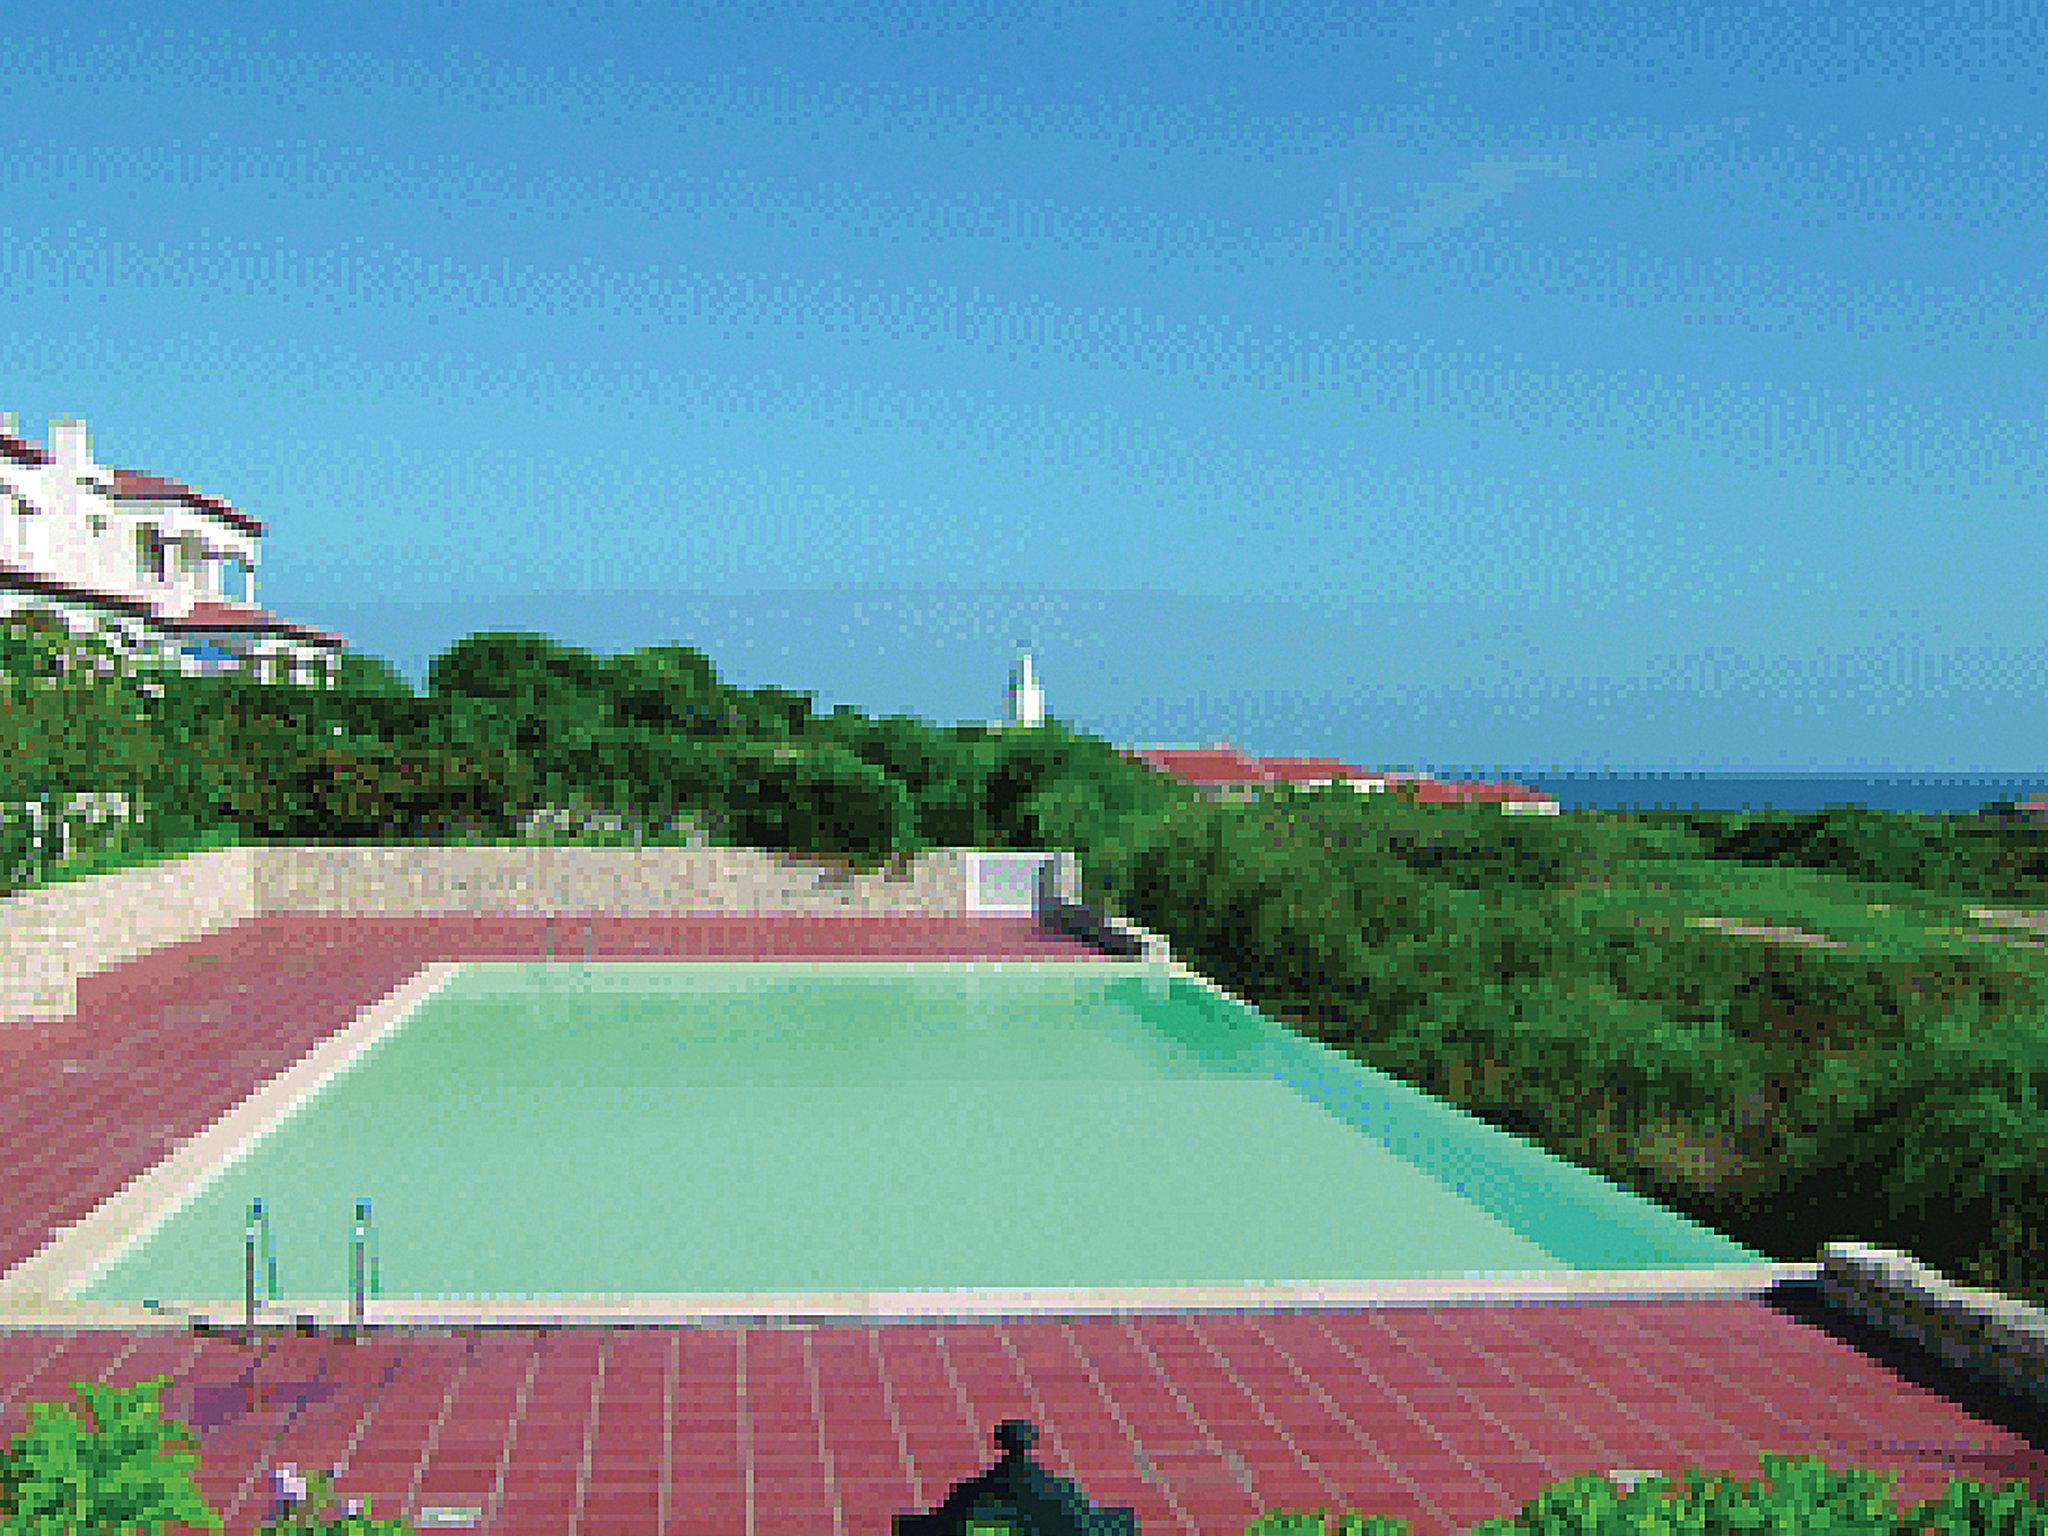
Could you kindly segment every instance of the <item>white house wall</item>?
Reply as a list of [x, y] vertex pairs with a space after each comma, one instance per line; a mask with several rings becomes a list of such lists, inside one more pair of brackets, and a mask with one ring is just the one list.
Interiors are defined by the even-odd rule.
[[[116, 597], [143, 601], [174, 618], [188, 612], [195, 602], [212, 599], [256, 603], [261, 537], [182, 500], [114, 498], [111, 472], [94, 463], [90, 455], [65, 463], [67, 429], [52, 424], [51, 465], [33, 465], [0, 458], [0, 491], [16, 494], [36, 511], [24, 521], [8, 509], [0, 519], [0, 559], [60, 582]], [[161, 632], [144, 618], [113, 615], [90, 604], [34, 592], [0, 591], [0, 617], [31, 608], [59, 613], [76, 634], [112, 626], [125, 637], [130, 654], [176, 657], [183, 672], [207, 670], [185, 654], [186, 647], [223, 643], [224, 637], [202, 632]], [[238, 653], [278, 657], [282, 676], [296, 680], [333, 682], [339, 660], [324, 647], [278, 633], [228, 640]], [[163, 582], [144, 577], [139, 536], [153, 529], [167, 547]], [[27, 544], [19, 542], [22, 523], [30, 530]], [[73, 446], [83, 446], [83, 431], [69, 438]]]
[[[261, 559], [260, 538], [223, 519], [177, 500], [145, 501], [118, 499], [76, 479], [63, 465], [23, 465], [0, 460], [0, 487], [17, 494], [37, 510], [27, 521], [33, 537], [25, 550], [18, 541], [17, 526], [0, 529], [0, 558], [9, 558], [43, 575], [77, 585], [158, 602], [169, 596], [242, 598]], [[250, 570], [249, 582], [230, 570], [216, 588], [202, 563], [188, 573], [178, 566], [175, 547], [189, 542], [218, 553]], [[145, 580], [140, 566], [138, 535], [152, 528], [173, 548], [168, 582]], [[111, 472], [89, 463], [80, 467], [86, 481], [111, 482]], [[95, 517], [104, 525], [100, 533], [92, 531]], [[22, 521], [9, 512], [7, 522], [17, 525]]]
[[[175, 597], [174, 607], [185, 607], [189, 601], [216, 596], [240, 600], [246, 584], [237, 572], [225, 571], [216, 589], [202, 564], [187, 572], [177, 552], [186, 540], [196, 540], [200, 546], [222, 552], [252, 568], [260, 557], [259, 540], [229, 525], [177, 503], [111, 502], [114, 511], [103, 546], [109, 558], [97, 583], [159, 604]], [[159, 583], [141, 576], [139, 536], [153, 528], [167, 544], [166, 581]]]

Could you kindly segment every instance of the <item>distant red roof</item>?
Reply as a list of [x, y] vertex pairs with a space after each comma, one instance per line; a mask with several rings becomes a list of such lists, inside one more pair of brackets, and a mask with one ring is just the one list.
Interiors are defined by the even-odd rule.
[[32, 465], [46, 465], [52, 462], [51, 455], [40, 444], [0, 431], [0, 456], [17, 463]]
[[1444, 783], [1418, 776], [1413, 776], [1400, 782], [1399, 791], [1412, 795], [1417, 802], [1425, 804], [1458, 804], [1467, 803], [1469, 799], [1462, 786]]
[[139, 472], [116, 469], [112, 471], [112, 494], [116, 499], [177, 501], [215, 515], [250, 534], [260, 536], [265, 532], [265, 524], [225, 501], [168, 478]]
[[1315, 784], [1338, 779], [1385, 781], [1390, 775], [1364, 770], [1338, 759], [1313, 757], [1266, 757], [1258, 760], [1271, 780], [1292, 784]]
[[1417, 777], [1397, 787], [1413, 793], [1422, 803], [1551, 803], [1555, 797], [1529, 787], [1511, 783], [1463, 782], [1441, 782]]
[[1474, 786], [1485, 793], [1478, 798], [1523, 803], [1547, 803], [1555, 800], [1555, 796], [1541, 790], [1511, 782]]
[[1159, 748], [1139, 749], [1133, 754], [1153, 768], [1191, 785], [1215, 787], [1263, 785], [1275, 781], [1258, 760], [1224, 743], [1212, 748]]
[[286, 620], [258, 606], [232, 602], [200, 601], [184, 615], [175, 617], [160, 615], [157, 621], [163, 628], [175, 631], [252, 631], [284, 634], [312, 643], [339, 649], [347, 644], [338, 636]]

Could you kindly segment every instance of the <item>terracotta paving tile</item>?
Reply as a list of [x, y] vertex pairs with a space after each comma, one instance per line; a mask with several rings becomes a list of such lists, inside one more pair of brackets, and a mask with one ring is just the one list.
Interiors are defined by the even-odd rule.
[[[1149, 1533], [1237, 1533], [1260, 1508], [1351, 1508], [1406, 1517], [1425, 1536], [1506, 1514], [1559, 1477], [1622, 1466], [1758, 1473], [1761, 1452], [1801, 1452], [1898, 1471], [1908, 1497], [1932, 1495], [1952, 1473], [1995, 1482], [2023, 1475], [2048, 1495], [2048, 1432], [2034, 1419], [1845, 1326], [1758, 1301], [1398, 1309], [1327, 1314], [818, 1329], [485, 1330], [347, 1340], [268, 1338], [250, 1349], [221, 1337], [0, 1332], [0, 1433], [19, 1433], [30, 1401], [68, 1400], [72, 1381], [172, 1377], [165, 1407], [201, 1437], [204, 1487], [238, 1536], [264, 1515], [270, 1466], [344, 1467], [339, 1490], [390, 1515], [438, 1502], [481, 1505], [492, 1536], [565, 1532], [744, 1536], [750, 1491], [755, 1535], [886, 1530], [886, 1515], [928, 1507], [991, 1460], [994, 1421], [1022, 1415], [1040, 1424], [1042, 1458], [1103, 1502], [1133, 1504]], [[537, 919], [266, 919], [167, 950], [85, 983], [75, 1016], [32, 1032], [0, 1029], [0, 1158], [18, 1174], [0, 1189], [0, 1264], [13, 1262], [431, 958], [537, 955]], [[598, 920], [599, 955], [1075, 954], [1024, 922]], [[190, 1065], [168, 1086], [158, 1069], [166, 1049]], [[581, 943], [581, 922], [557, 925], [560, 954]]]

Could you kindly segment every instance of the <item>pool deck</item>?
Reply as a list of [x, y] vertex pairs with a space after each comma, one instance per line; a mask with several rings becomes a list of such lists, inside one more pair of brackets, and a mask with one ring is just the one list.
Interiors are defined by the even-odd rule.
[[[1951, 1474], [1994, 1483], [2023, 1476], [2048, 1496], [2048, 1427], [2017, 1405], [1796, 1302], [1743, 1298], [1371, 1307], [1303, 1312], [784, 1326], [427, 1329], [349, 1339], [271, 1333], [254, 1342], [161, 1329], [0, 1328], [0, 1444], [23, 1429], [29, 1401], [70, 1400], [70, 1383], [171, 1377], [166, 1410], [200, 1432], [205, 1494], [238, 1534], [262, 1519], [270, 1467], [343, 1468], [338, 1490], [392, 1516], [438, 1506], [475, 1506], [492, 1533], [886, 1533], [892, 1513], [929, 1504], [991, 1460], [994, 1423], [1023, 1416], [1041, 1426], [1040, 1458], [1102, 1502], [1135, 1504], [1148, 1533], [1237, 1533], [1262, 1509], [1326, 1506], [1406, 1516], [1422, 1536], [1502, 1516], [1558, 1478], [1587, 1471], [1704, 1469], [1756, 1476], [1764, 1452], [1898, 1470], [1903, 1496], [1930, 1497]], [[541, 919], [453, 917], [424, 919], [267, 918], [147, 956], [82, 983], [78, 1013], [57, 1023], [0, 1026], [0, 1269], [16, 1265], [433, 961], [540, 956]], [[1095, 952], [1021, 918], [830, 917], [595, 919], [597, 958], [1090, 959]], [[582, 956], [584, 919], [556, 922], [557, 958]]]

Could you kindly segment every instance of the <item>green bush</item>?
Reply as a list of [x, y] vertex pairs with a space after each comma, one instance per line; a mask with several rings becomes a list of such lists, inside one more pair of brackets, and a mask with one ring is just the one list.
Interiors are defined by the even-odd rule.
[[640, 825], [660, 826], [683, 814], [721, 816], [730, 801], [734, 768], [728, 745], [685, 736], [663, 736], [642, 728], [578, 725], [567, 730], [535, 752], [530, 759], [547, 804], [602, 807]]
[[967, 847], [986, 845], [986, 828], [982, 801], [990, 759], [978, 739], [899, 715], [872, 720], [847, 707], [810, 721], [806, 734], [810, 740], [841, 746], [903, 784], [914, 802], [920, 840], [931, 845]]
[[842, 854], [858, 860], [879, 860], [912, 850], [916, 842], [915, 814], [909, 795], [900, 783], [841, 748], [745, 745], [734, 750], [728, 807], [730, 835], [743, 844], [798, 853]]
[[0, 804], [0, 895], [37, 884], [42, 875], [42, 862], [39, 851], [36, 825], [33, 813], [25, 806]]
[[373, 1516], [372, 1501], [365, 1499], [359, 1512], [352, 1507], [339, 1513], [333, 1509], [334, 1497], [331, 1475], [315, 1471], [306, 1478], [306, 1501], [288, 1515], [267, 1519], [259, 1529], [259, 1536], [414, 1536], [413, 1527], [405, 1520], [378, 1520]]
[[160, 1397], [170, 1378], [160, 1376], [125, 1389], [78, 1383], [72, 1388], [91, 1419], [69, 1405], [40, 1403], [29, 1406], [29, 1427], [0, 1460], [0, 1536], [69, 1536], [73, 1533], [142, 1531], [156, 1536], [168, 1526], [202, 1525], [219, 1531], [223, 1519], [205, 1504], [197, 1485], [197, 1439], [185, 1425], [162, 1419]]
[[[1591, 1474], [1561, 1482], [1529, 1501], [1513, 1519], [1486, 1521], [1473, 1528], [1473, 1536], [1668, 1536], [1681, 1532], [1728, 1536], [1761, 1531], [1859, 1536], [2048, 1536], [2048, 1505], [2034, 1498], [2025, 1484], [2014, 1480], [1998, 1488], [1954, 1478], [1939, 1497], [1902, 1509], [1895, 1493], [1896, 1473], [1831, 1469], [1818, 1459], [1764, 1456], [1762, 1479], [1710, 1476], [1691, 1468], [1679, 1479], [1651, 1478], [1624, 1493], [1605, 1477]], [[1248, 1524], [1246, 1536], [1402, 1536], [1408, 1522], [1390, 1519], [1277, 1512]]]
[[2048, 833], [2037, 827], [1996, 825], [1843, 805], [1812, 813], [1689, 813], [1678, 820], [1699, 838], [1709, 857], [1769, 865], [1791, 865], [1829, 871], [1866, 883], [1906, 885], [1946, 894], [1990, 893], [2038, 885], [2048, 873]]

